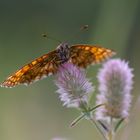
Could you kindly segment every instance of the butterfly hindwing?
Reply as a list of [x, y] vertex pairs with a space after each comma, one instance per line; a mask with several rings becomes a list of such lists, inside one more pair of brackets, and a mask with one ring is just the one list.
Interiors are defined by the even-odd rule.
[[85, 68], [89, 65], [92, 64], [99, 63], [115, 54], [116, 53], [112, 51], [112, 50], [104, 48], [99, 46], [93, 45], [94, 46], [90, 45], [73, 45], [72, 47], [71, 45], [70, 56], [70, 62], [71, 62], [76, 65], [80, 67]]

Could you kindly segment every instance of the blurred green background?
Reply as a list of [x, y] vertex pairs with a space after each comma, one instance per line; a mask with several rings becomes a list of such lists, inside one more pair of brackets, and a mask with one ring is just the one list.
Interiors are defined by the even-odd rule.
[[[139, 85], [140, 79], [140, 68], [139, 63], [140, 55], [140, 1], [138, 0], [68, 0], [4, 0], [0, 0], [0, 81], [2, 81], [10, 74], [33, 59], [42, 55], [56, 48], [58, 44], [57, 42], [47, 39], [42, 38], [41, 34], [45, 32], [49, 35], [62, 41], [68, 40], [72, 44], [78, 43], [99, 44], [107, 48], [113, 49], [117, 52], [117, 56], [127, 60], [130, 62], [130, 66], [134, 68], [135, 80], [133, 95], [133, 102], [135, 102], [140, 93], [139, 94], [140, 89]], [[56, 89], [53, 77], [49, 77], [29, 86], [19, 86], [11, 89], [5, 88], [0, 88], [0, 140], [50, 140], [54, 137], [65, 137], [71, 140], [79, 140], [92, 139], [101, 140], [100, 134], [96, 131], [95, 127], [85, 120], [81, 122], [74, 128], [70, 129], [69, 125], [72, 120], [80, 114], [76, 109], [68, 109], [62, 106], [57, 94], [55, 93]], [[118, 135], [118, 139], [125, 140], [139, 140], [140, 136], [139, 132], [140, 128], [140, 112], [138, 109], [132, 118], [130, 116], [130, 124], [121, 129]], [[84, 24], [89, 24], [89, 30], [81, 33], [79, 37], [69, 40], [80, 28]], [[92, 79], [93, 83], [96, 83], [96, 75], [98, 66], [95, 66], [88, 69], [88, 76], [93, 77]]]

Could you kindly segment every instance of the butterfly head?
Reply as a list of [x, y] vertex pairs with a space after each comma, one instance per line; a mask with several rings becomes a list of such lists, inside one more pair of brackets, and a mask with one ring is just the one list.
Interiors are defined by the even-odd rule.
[[60, 59], [62, 63], [64, 63], [68, 61], [70, 56], [70, 45], [67, 43], [62, 43], [57, 47], [56, 51], [57, 49], [58, 56]]

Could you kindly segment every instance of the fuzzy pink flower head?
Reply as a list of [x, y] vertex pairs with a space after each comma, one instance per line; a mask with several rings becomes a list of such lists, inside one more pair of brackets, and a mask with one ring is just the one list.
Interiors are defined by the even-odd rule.
[[124, 118], [128, 117], [129, 113], [128, 114], [132, 98], [131, 96], [131, 92], [133, 83], [133, 75], [132, 70], [128, 65], [128, 63], [122, 60], [118, 59], [112, 59], [103, 64], [103, 66], [100, 70], [97, 77], [99, 82], [99, 93], [97, 96], [97, 104], [101, 104], [105, 103], [106, 104], [105, 106], [98, 109], [97, 108], [96, 115], [97, 120], [103, 120], [107, 118], [107, 117], [118, 118]]
[[58, 93], [60, 98], [63, 103], [64, 106], [71, 107], [76, 107], [80, 108], [82, 102], [83, 105], [83, 103], [87, 104], [88, 100], [89, 92], [90, 94], [93, 90], [94, 89], [91, 82], [89, 82], [89, 81], [86, 77], [85, 71], [70, 63], [64, 63], [59, 69], [56, 75], [56, 79], [55, 82], [58, 88], [57, 93]]

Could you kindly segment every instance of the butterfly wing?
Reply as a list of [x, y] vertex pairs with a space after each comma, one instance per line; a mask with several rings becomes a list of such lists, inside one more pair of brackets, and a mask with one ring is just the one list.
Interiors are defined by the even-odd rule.
[[99, 46], [93, 45], [94, 46], [90, 45], [73, 45], [72, 47], [71, 45], [70, 52], [70, 62], [71, 62], [76, 65], [80, 67], [85, 68], [89, 65], [92, 64], [99, 63], [112, 56], [116, 53], [112, 51], [112, 50], [104, 48]]
[[3, 87], [13, 87], [20, 84], [29, 84], [40, 79], [56, 72], [58, 68], [58, 64], [57, 61], [59, 62], [58, 60], [56, 51], [53, 51], [40, 57], [34, 60], [30, 63], [24, 66], [20, 69], [5, 80], [1, 85]]

